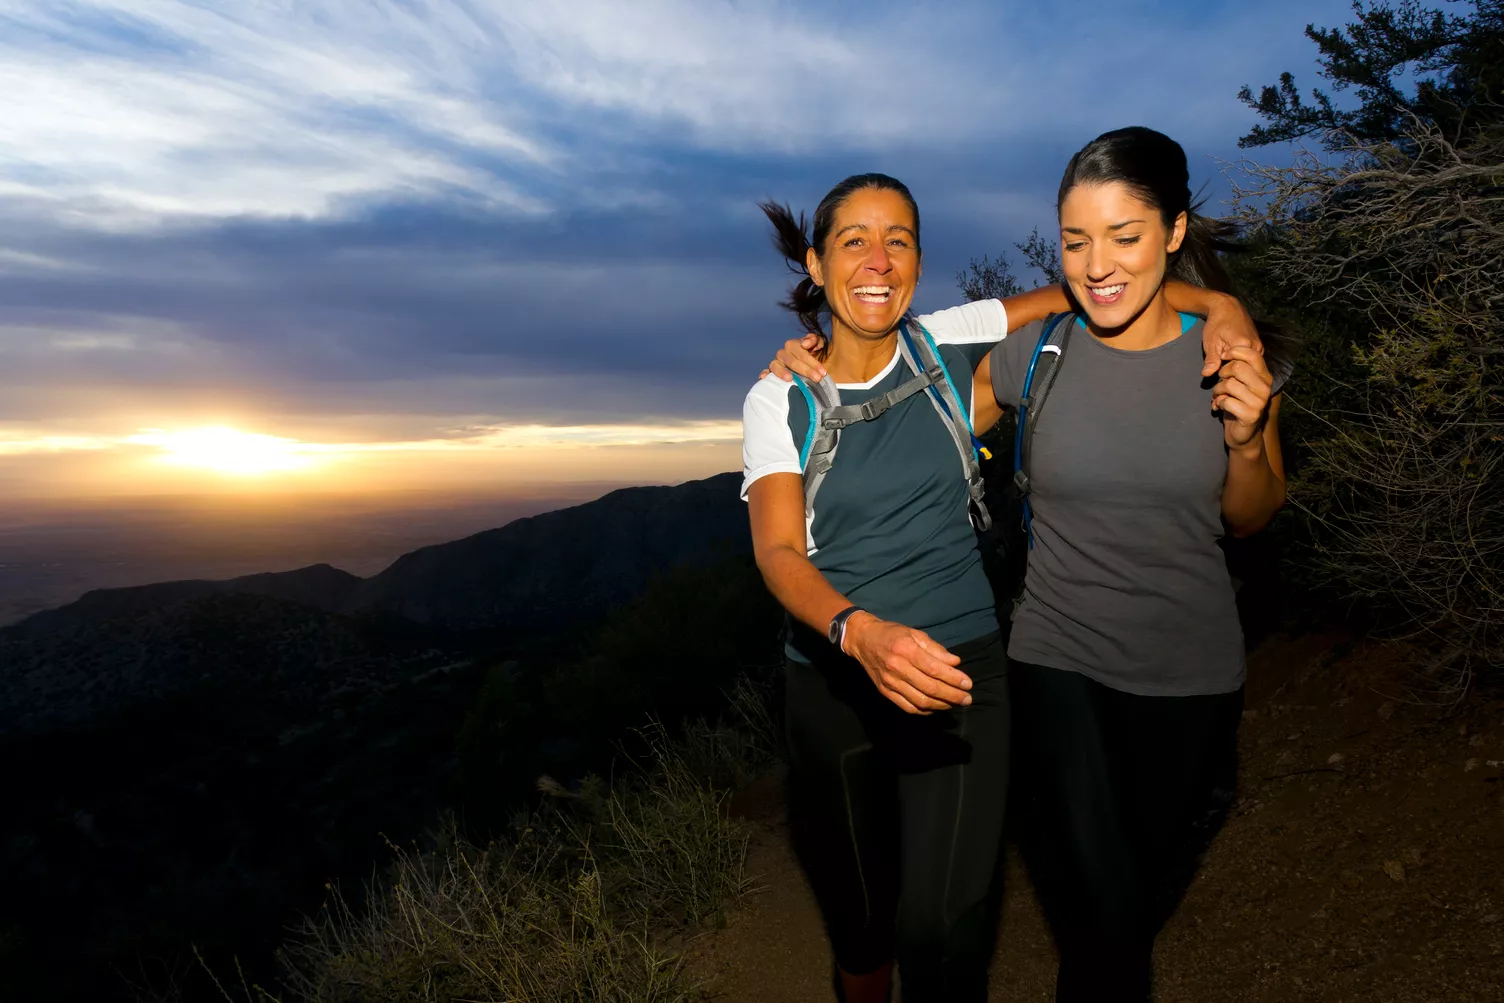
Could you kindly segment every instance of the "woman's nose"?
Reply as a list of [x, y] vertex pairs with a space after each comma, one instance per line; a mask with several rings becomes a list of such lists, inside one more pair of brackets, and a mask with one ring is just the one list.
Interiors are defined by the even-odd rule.
[[866, 267], [877, 272], [887, 272], [891, 266], [891, 262], [885, 246], [879, 241], [874, 246], [866, 262]]
[[1098, 243], [1093, 245], [1088, 254], [1087, 267], [1087, 278], [1093, 280], [1104, 279], [1110, 275], [1114, 269], [1115, 265], [1111, 258], [1110, 249]]

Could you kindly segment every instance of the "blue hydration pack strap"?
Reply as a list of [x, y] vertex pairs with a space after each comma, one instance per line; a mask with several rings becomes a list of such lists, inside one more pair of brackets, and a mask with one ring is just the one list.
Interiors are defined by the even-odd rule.
[[818, 426], [818, 410], [814, 394], [804, 379], [796, 373], [791, 373], [794, 382], [801, 392], [807, 405], [809, 419], [807, 432], [799, 452], [799, 463], [801, 471], [805, 468], [814, 442]]
[[[1027, 445], [1031, 440], [1032, 428], [1029, 424], [1031, 410], [1037, 416], [1062, 361], [1064, 351], [1069, 335], [1069, 327], [1061, 328], [1061, 323], [1069, 314], [1059, 314], [1046, 323], [1032, 352], [1021, 394], [1016, 420], [1014, 444], [1014, 485], [1022, 500], [1022, 515], [1029, 548], [1033, 549], [1032, 510], [1029, 498], [1030, 486], [1028, 471]], [[1055, 354], [1036, 392], [1035, 386], [1036, 374], [1042, 354]]]

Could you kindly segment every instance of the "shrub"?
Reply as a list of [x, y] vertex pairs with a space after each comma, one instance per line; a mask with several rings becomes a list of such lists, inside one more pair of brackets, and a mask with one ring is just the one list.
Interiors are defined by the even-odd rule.
[[[724, 811], [724, 790], [705, 780], [661, 725], [643, 730], [648, 759], [612, 784], [591, 776], [572, 791], [546, 777], [538, 785], [548, 797], [538, 809], [517, 819], [510, 837], [481, 847], [468, 842], [451, 823], [428, 852], [396, 848], [386, 879], [370, 889], [365, 908], [355, 909], [334, 888], [326, 908], [305, 923], [281, 954], [288, 975], [283, 999], [332, 1003], [445, 1003], [454, 999], [500, 999], [543, 1003], [595, 1001], [614, 1003], [670, 1003], [704, 998], [675, 955], [659, 947], [665, 936], [719, 920], [745, 889], [746, 837]], [[748, 738], [734, 749], [760, 748], [761, 738]], [[754, 700], [757, 691], [748, 684], [736, 701]]]
[[1472, 664], [1498, 664], [1504, 650], [1504, 383], [1498, 361], [1504, 345], [1500, 290], [1504, 273], [1504, 128], [1483, 129], [1461, 141], [1418, 118], [1410, 118], [1401, 142], [1366, 142], [1355, 136], [1327, 136], [1330, 155], [1303, 154], [1289, 167], [1250, 166], [1237, 196], [1246, 222], [1266, 235], [1258, 265], [1266, 282], [1296, 310], [1306, 307], [1325, 322], [1325, 339], [1346, 341], [1348, 363], [1336, 372], [1299, 375], [1287, 398], [1297, 411], [1302, 459], [1290, 498], [1310, 524], [1310, 565], [1323, 582], [1409, 629], [1429, 633], [1443, 642], [1443, 658], [1461, 669], [1448, 677], [1447, 688], [1460, 692]]

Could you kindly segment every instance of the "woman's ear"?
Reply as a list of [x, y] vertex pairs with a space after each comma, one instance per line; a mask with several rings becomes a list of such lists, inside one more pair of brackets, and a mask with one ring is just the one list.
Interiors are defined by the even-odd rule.
[[1183, 243], [1188, 228], [1188, 213], [1183, 211], [1176, 218], [1171, 228], [1166, 250], [1172, 254], [1178, 251]]
[[824, 286], [820, 258], [814, 247], [807, 248], [805, 265], [806, 271], [816, 286]]

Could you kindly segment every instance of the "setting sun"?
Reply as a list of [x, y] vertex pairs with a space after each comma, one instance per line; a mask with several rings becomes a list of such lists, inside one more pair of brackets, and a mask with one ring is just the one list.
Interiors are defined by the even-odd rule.
[[315, 461], [297, 440], [262, 434], [244, 432], [226, 427], [216, 426], [173, 432], [150, 430], [131, 437], [131, 443], [159, 448], [163, 462], [241, 476], [254, 476], [305, 469]]

